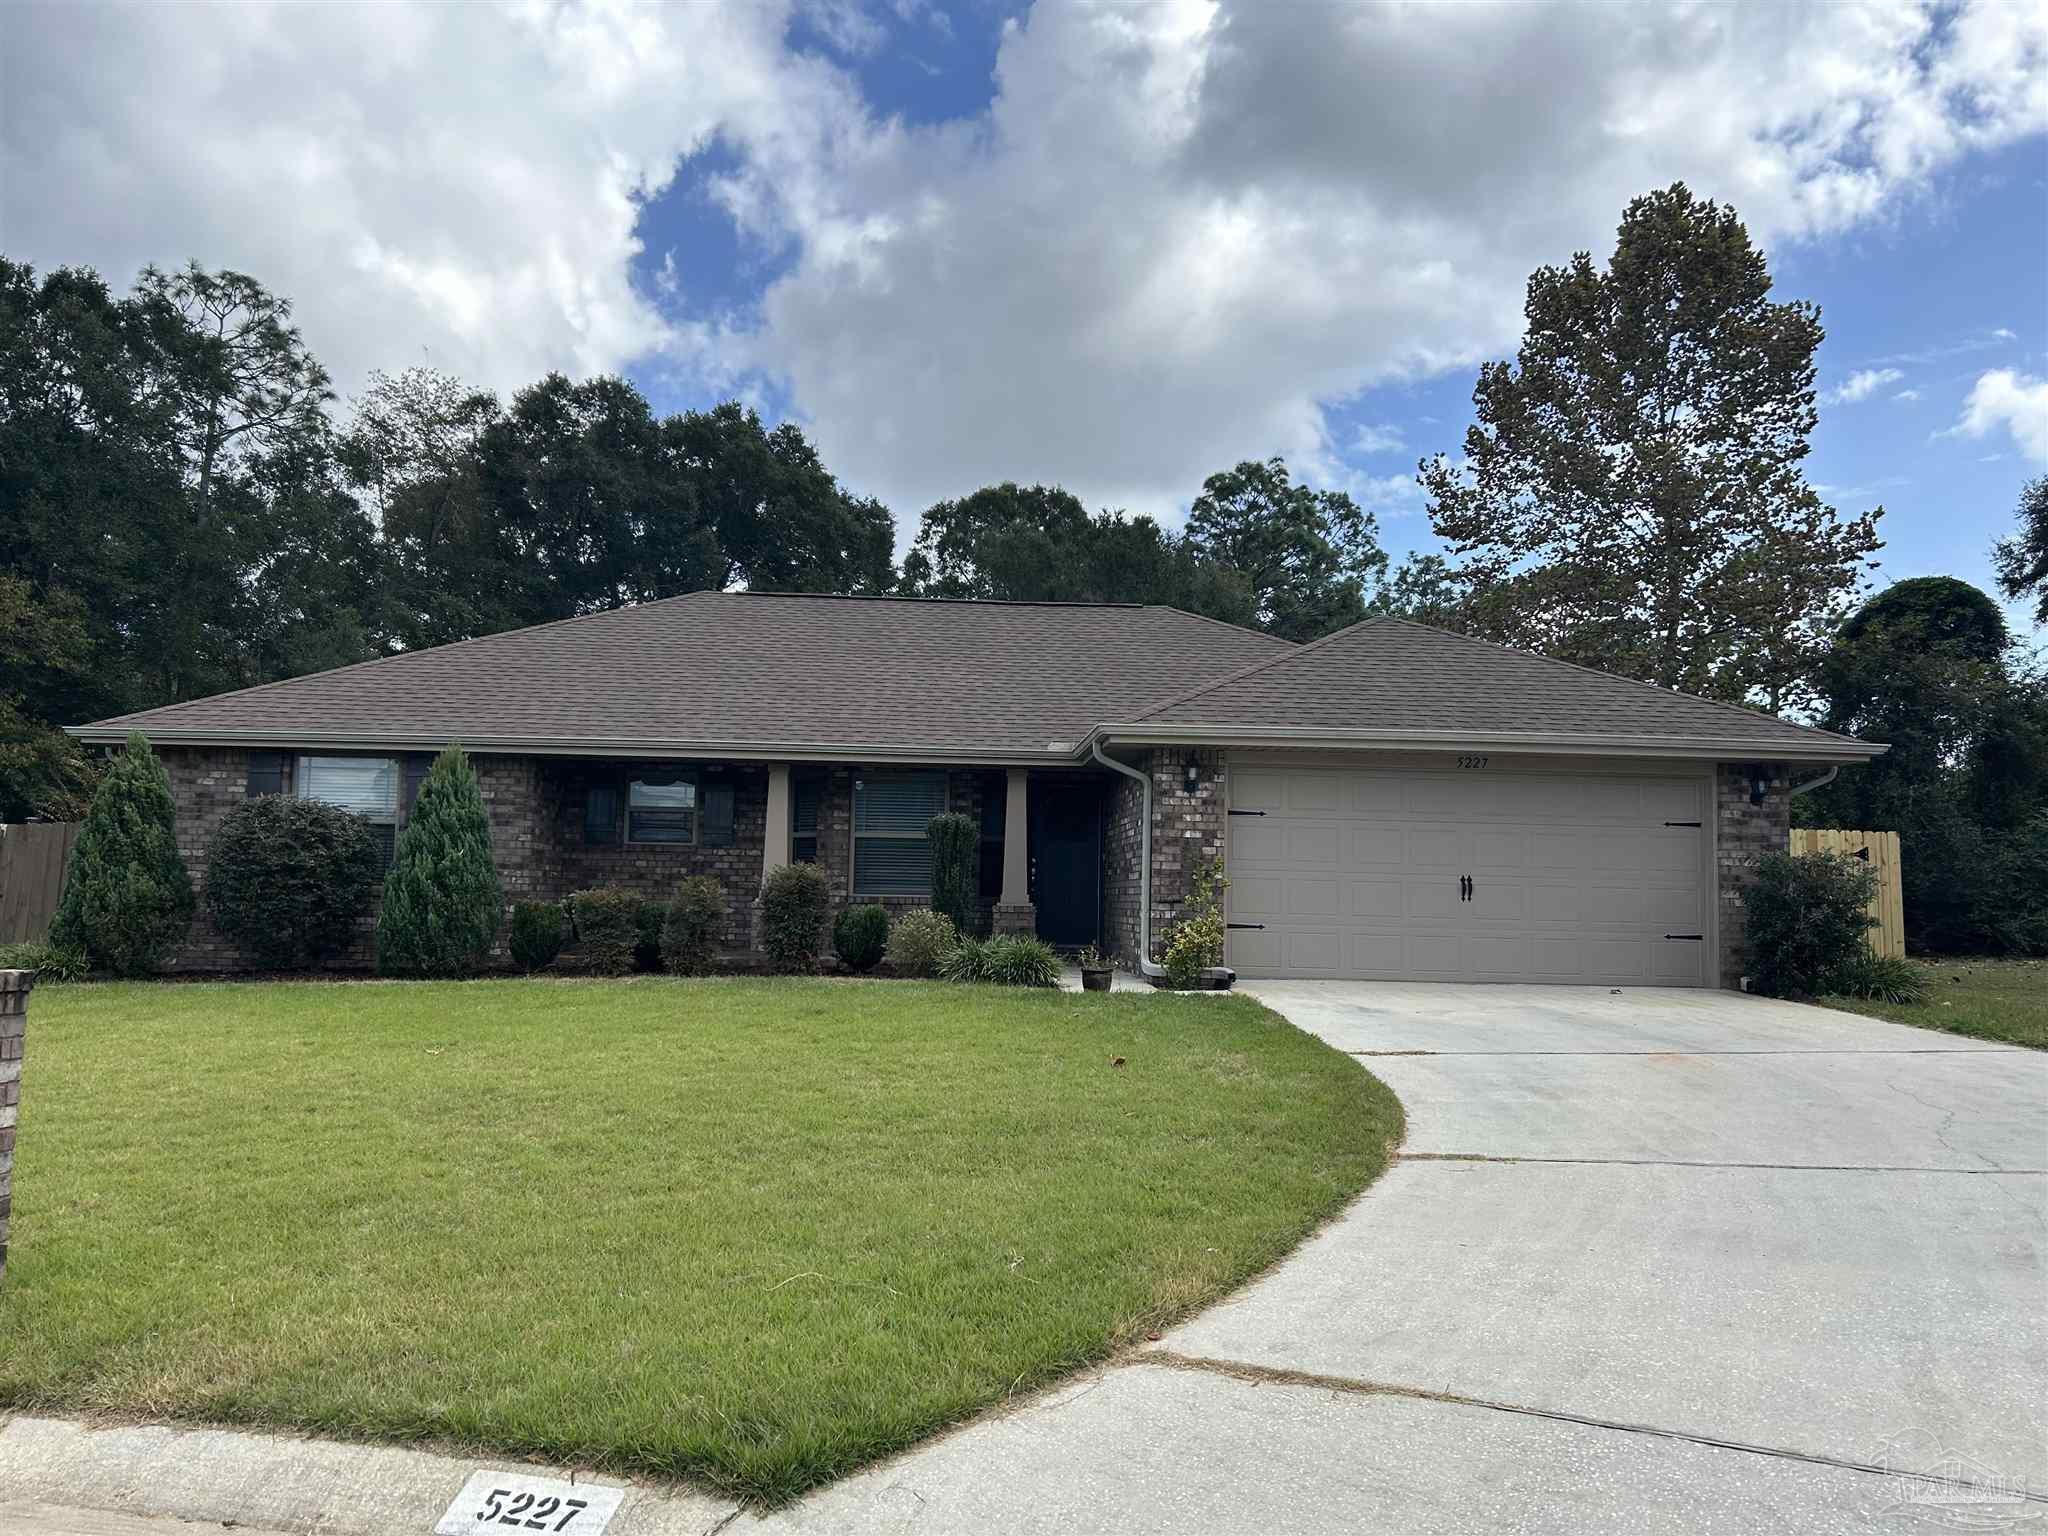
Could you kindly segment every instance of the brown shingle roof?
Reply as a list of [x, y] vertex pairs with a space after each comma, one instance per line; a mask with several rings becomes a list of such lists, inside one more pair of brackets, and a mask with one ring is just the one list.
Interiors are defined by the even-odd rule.
[[1537, 736], [1747, 743], [1756, 751], [1796, 757], [1803, 749], [1828, 756], [1867, 755], [1878, 748], [1739, 706], [1720, 703], [1398, 619], [1376, 618], [1245, 667], [1124, 718], [1158, 726], [1195, 725], [1508, 739]]
[[398, 656], [103, 721], [79, 733], [89, 740], [116, 739], [133, 727], [158, 740], [333, 741], [342, 736], [385, 747], [446, 743], [604, 748], [847, 748], [995, 758], [1065, 757], [1106, 714], [1134, 713], [1203, 681], [1295, 648], [1274, 637], [1160, 606], [931, 601], [725, 592], [698, 593]]

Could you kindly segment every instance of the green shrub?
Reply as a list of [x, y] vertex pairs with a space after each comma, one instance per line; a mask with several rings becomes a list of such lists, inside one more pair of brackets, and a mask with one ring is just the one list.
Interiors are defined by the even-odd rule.
[[946, 981], [964, 983], [978, 983], [989, 979], [989, 942], [968, 937], [959, 939], [938, 963], [938, 975]]
[[1192, 890], [1182, 919], [1169, 930], [1163, 960], [1169, 985], [1179, 991], [1201, 987], [1203, 971], [1224, 964], [1226, 928], [1220, 893], [1228, 886], [1217, 863], [1197, 868], [1192, 879]]
[[669, 910], [669, 903], [650, 898], [642, 898], [636, 916], [637, 935], [634, 953], [634, 964], [637, 971], [656, 972], [663, 968], [663, 938]]
[[893, 973], [903, 977], [926, 978], [937, 975], [946, 958], [960, 941], [958, 931], [950, 918], [929, 909], [915, 909], [900, 917], [890, 929], [885, 956]]
[[461, 976], [482, 968], [502, 920], [502, 891], [491, 853], [489, 822], [474, 769], [460, 746], [451, 746], [438, 755], [420, 789], [414, 806], [398, 836], [393, 864], [386, 877], [377, 931], [377, 967], [382, 974], [402, 976]]
[[684, 879], [666, 912], [661, 951], [667, 970], [682, 976], [710, 974], [729, 915], [729, 906], [723, 884], [713, 876], [701, 875]]
[[926, 827], [931, 856], [932, 909], [951, 919], [958, 934], [971, 934], [978, 925], [979, 854], [980, 832], [975, 820], [963, 814], [948, 812], [932, 818]]
[[1821, 990], [1827, 995], [1911, 1005], [1926, 1002], [1929, 990], [1925, 971], [1901, 956], [1879, 956], [1866, 948], [1862, 952], [1839, 967], [1825, 979]]
[[273, 793], [239, 803], [229, 810], [210, 842], [204, 900], [217, 930], [261, 968], [295, 969], [313, 966], [352, 943], [378, 879], [379, 856], [367, 823], [361, 817], [326, 803]]
[[1009, 935], [992, 938], [985, 947], [985, 979], [999, 985], [1047, 988], [1056, 987], [1061, 967], [1059, 957], [1050, 945], [1030, 935]]
[[1866, 908], [1878, 884], [1875, 873], [1859, 861], [1823, 854], [1792, 855], [1775, 851], [1759, 859], [1755, 881], [1743, 892], [1745, 967], [1751, 991], [1773, 996], [1812, 996], [1821, 991], [1827, 979], [1866, 952], [1870, 921]]
[[833, 927], [833, 948], [845, 966], [856, 972], [869, 972], [882, 958], [889, 941], [889, 924], [886, 912], [880, 905], [865, 904], [848, 907], [840, 913]]
[[78, 950], [60, 948], [44, 941], [23, 941], [0, 946], [0, 969], [17, 969], [37, 972], [37, 985], [82, 980], [90, 973], [84, 954]]
[[642, 901], [638, 893], [612, 885], [575, 892], [569, 899], [569, 908], [574, 926], [579, 956], [591, 973], [619, 977], [633, 971], [639, 939], [639, 913]]
[[559, 956], [564, 940], [564, 914], [560, 904], [547, 902], [520, 902], [513, 907], [508, 932], [508, 946], [512, 959], [521, 970], [530, 974], [545, 969]]
[[815, 863], [796, 863], [777, 867], [765, 878], [762, 889], [760, 946], [776, 969], [807, 973], [815, 968], [829, 896], [825, 874]]
[[128, 976], [148, 974], [160, 967], [188, 930], [195, 906], [194, 890], [176, 844], [174, 803], [166, 773], [144, 737], [136, 732], [100, 782], [68, 862], [63, 891], [48, 937], [54, 947], [83, 954], [91, 968]]

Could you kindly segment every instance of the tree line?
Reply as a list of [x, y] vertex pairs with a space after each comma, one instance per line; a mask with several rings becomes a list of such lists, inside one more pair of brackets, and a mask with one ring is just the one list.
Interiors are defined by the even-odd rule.
[[[1883, 509], [1845, 516], [1805, 482], [1822, 326], [1813, 304], [1775, 300], [1768, 265], [1734, 212], [1675, 185], [1631, 202], [1604, 269], [1587, 252], [1531, 275], [1517, 356], [1481, 367], [1462, 450], [1417, 465], [1431, 526], [1446, 551], [1389, 563], [1374, 516], [1342, 490], [1304, 485], [1280, 458], [1238, 463], [1205, 479], [1181, 528], [1086, 505], [1058, 485], [995, 484], [927, 507], [899, 569], [890, 510], [841, 486], [798, 425], [769, 425], [739, 401], [662, 417], [627, 380], [549, 375], [504, 400], [425, 367], [378, 375], [343, 409], [280, 296], [238, 272], [146, 270], [126, 295], [82, 267], [37, 274], [0, 256], [0, 819], [79, 814], [94, 771], [57, 726], [705, 587], [1166, 604], [1305, 641], [1377, 613], [1413, 618], [1674, 688], [1914, 743], [1814, 803], [1858, 825], [1906, 831], [1910, 924], [1915, 866], [1984, 867], [1981, 849], [2026, 841], [2039, 801], [2044, 683], [1987, 598], [1961, 583], [1866, 601]], [[2004, 589], [2048, 606], [2048, 496], [2037, 481], [1994, 559]], [[1954, 932], [1984, 933], [1993, 897], [1950, 893]]]

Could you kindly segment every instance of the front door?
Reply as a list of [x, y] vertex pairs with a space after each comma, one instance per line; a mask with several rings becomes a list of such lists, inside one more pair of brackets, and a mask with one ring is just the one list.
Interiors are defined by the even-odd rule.
[[1073, 947], [1099, 943], [1102, 888], [1102, 793], [1100, 783], [1086, 781], [1034, 780], [1031, 786], [1030, 875], [1038, 936], [1054, 946]]

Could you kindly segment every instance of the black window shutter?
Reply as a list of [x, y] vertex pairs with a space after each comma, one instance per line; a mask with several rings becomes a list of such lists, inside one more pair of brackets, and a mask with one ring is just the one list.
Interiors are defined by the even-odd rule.
[[401, 817], [409, 818], [418, 796], [421, 787], [432, 766], [433, 758], [431, 754], [415, 753], [406, 755], [402, 760], [402, 770]]
[[250, 798], [283, 793], [285, 788], [285, 776], [289, 758], [287, 753], [272, 751], [251, 751], [248, 755], [246, 794]]
[[592, 784], [589, 788], [585, 807], [584, 832], [586, 844], [612, 844], [618, 841], [619, 790], [614, 784]]
[[713, 781], [703, 786], [700, 793], [702, 809], [701, 844], [708, 847], [731, 847], [735, 840], [735, 787], [729, 782]]

